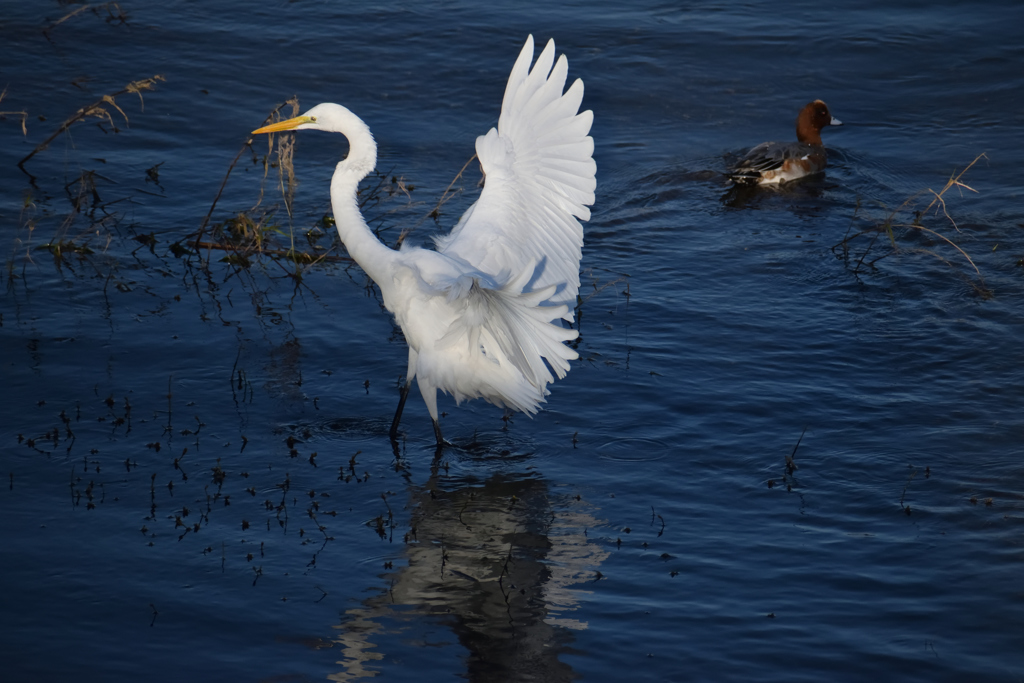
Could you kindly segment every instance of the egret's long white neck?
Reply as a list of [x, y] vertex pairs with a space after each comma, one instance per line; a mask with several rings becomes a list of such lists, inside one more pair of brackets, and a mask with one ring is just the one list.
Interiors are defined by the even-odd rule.
[[[339, 105], [331, 105], [329, 111], [318, 113], [318, 125], [323, 130], [341, 133], [348, 139], [350, 149], [348, 156], [337, 165], [331, 184], [331, 199], [338, 232], [350, 255], [382, 289], [389, 288], [391, 283], [387, 265], [397, 255], [395, 251], [382, 244], [369, 228], [359, 210], [356, 194], [359, 182], [375, 169], [377, 147], [369, 129], [363, 121], [349, 110]], [[320, 105], [317, 109], [328, 106]]]

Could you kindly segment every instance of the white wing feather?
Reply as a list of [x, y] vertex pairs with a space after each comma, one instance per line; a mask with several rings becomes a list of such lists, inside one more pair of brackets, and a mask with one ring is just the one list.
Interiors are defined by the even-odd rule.
[[[577, 80], [563, 93], [568, 67], [565, 55], [554, 60], [555, 44], [550, 40], [530, 70], [535, 43], [530, 35], [510, 73], [497, 128], [476, 139], [476, 151], [485, 174], [485, 185], [481, 194], [448, 236], [436, 239], [439, 252], [464, 260], [476, 269], [497, 279], [524, 283], [521, 292], [548, 292], [543, 306], [533, 303], [530, 311], [549, 309], [551, 321], [559, 317], [571, 322], [579, 286], [579, 267], [584, 233], [578, 219], [588, 220], [596, 186], [593, 138], [588, 136], [592, 122], [592, 111], [578, 112], [584, 90], [582, 81]], [[526, 373], [539, 379], [539, 372]]]

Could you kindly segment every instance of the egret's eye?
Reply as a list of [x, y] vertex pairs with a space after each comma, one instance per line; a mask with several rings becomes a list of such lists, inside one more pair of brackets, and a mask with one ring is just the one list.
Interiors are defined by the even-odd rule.
[[316, 122], [316, 120], [317, 120], [315, 116], [311, 116], [310, 119], [311, 122]]

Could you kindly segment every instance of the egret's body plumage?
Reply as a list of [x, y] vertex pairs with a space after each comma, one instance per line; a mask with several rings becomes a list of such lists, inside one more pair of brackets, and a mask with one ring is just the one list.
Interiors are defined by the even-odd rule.
[[349, 139], [350, 154], [338, 164], [331, 183], [331, 199], [339, 235], [352, 257], [379, 287], [386, 308], [394, 315], [409, 345], [408, 371], [390, 435], [395, 436], [411, 380], [416, 379], [441, 443], [436, 397], [437, 389], [452, 395], [457, 402], [480, 397], [498, 406], [534, 415], [548, 393], [547, 384], [565, 375], [577, 353], [564, 343], [578, 336], [570, 327], [578, 291], [583, 232], [579, 220], [588, 220], [596, 186], [590, 111], [579, 113], [584, 87], [579, 79], [563, 93], [567, 72], [565, 55], [554, 61], [554, 41], [548, 43], [531, 70], [534, 42], [529, 36], [509, 76], [498, 125], [476, 141], [476, 149], [486, 180], [479, 199], [466, 211], [449, 235], [435, 239], [436, 250], [405, 246], [396, 251], [379, 242], [362, 217], [356, 199], [357, 184], [376, 166], [376, 145], [367, 125], [345, 107], [328, 103], [318, 105], [303, 115], [254, 132], [313, 129], [344, 134]]

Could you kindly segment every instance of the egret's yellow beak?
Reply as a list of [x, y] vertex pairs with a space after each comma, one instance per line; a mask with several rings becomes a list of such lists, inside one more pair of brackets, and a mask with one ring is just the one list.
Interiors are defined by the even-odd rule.
[[252, 134], [272, 133], [276, 132], [293, 130], [303, 124], [314, 122], [314, 118], [307, 116], [300, 116], [282, 121], [265, 126], [253, 131]]

